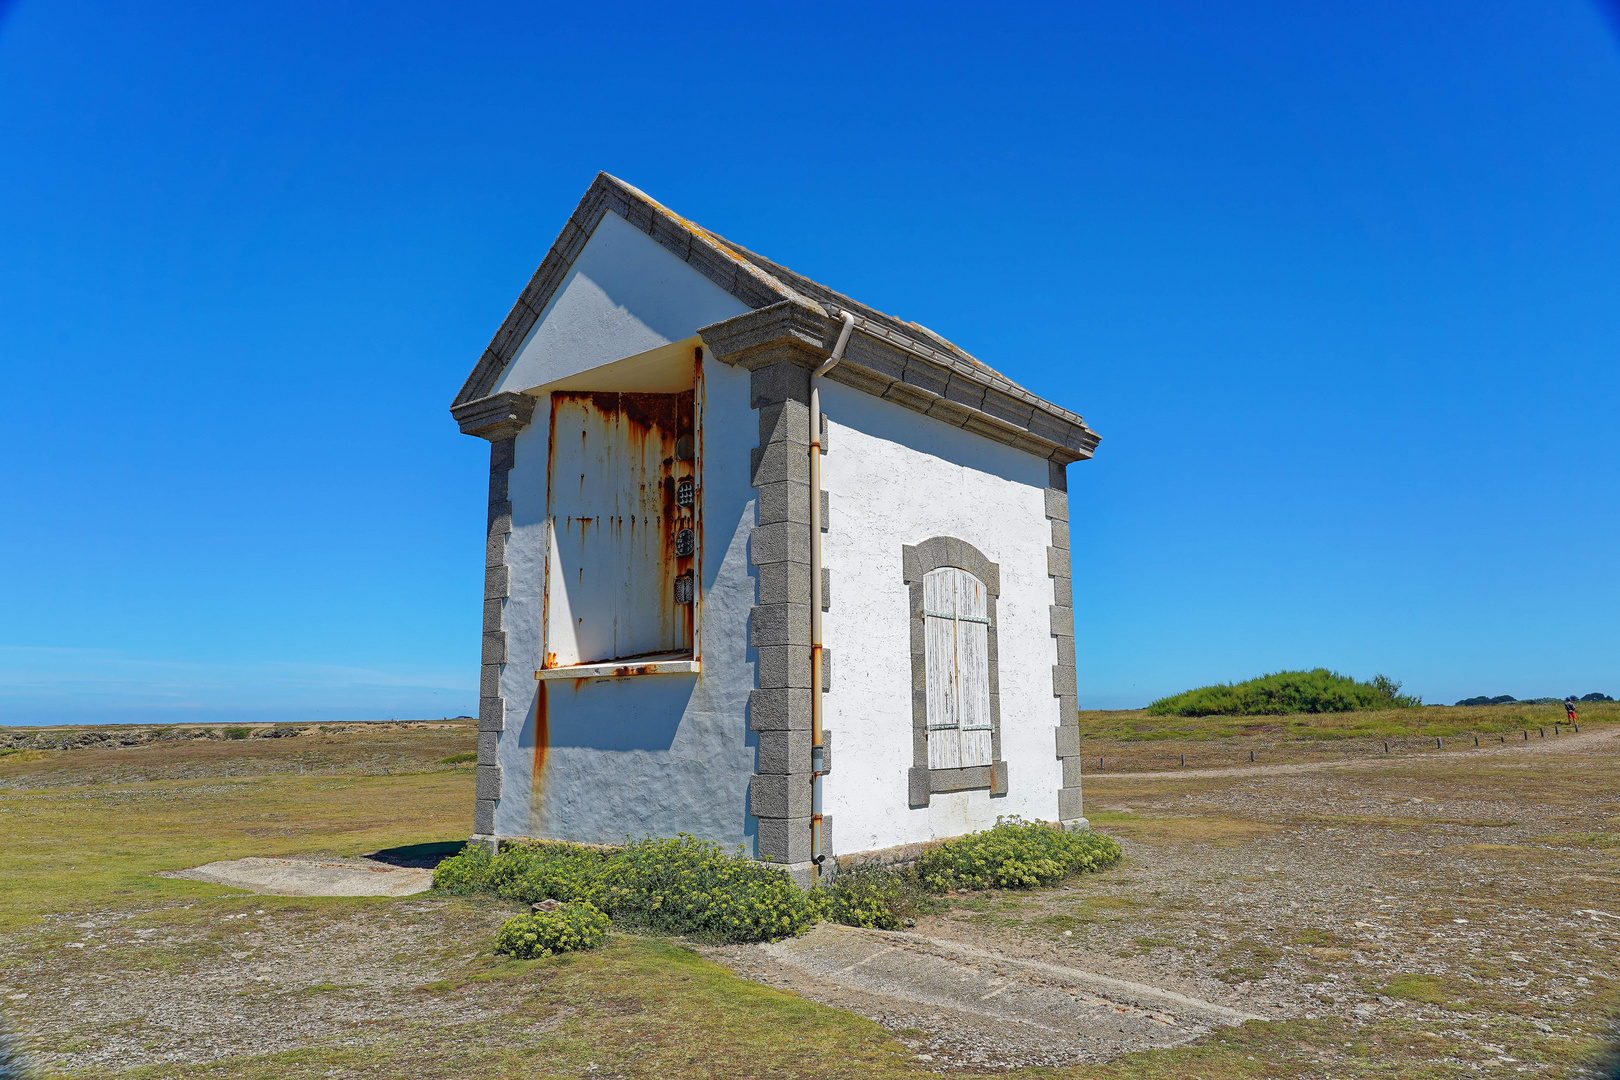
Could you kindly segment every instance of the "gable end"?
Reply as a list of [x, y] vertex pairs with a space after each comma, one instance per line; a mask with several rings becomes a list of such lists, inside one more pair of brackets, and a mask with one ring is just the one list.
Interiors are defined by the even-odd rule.
[[454, 409], [489, 396], [506, 367], [514, 357], [607, 211], [612, 211], [704, 275], [708, 279], [746, 305], [755, 309], [789, 299], [820, 312], [822, 307], [716, 241], [708, 231], [678, 216], [636, 189], [606, 173], [598, 174], [451, 404]]

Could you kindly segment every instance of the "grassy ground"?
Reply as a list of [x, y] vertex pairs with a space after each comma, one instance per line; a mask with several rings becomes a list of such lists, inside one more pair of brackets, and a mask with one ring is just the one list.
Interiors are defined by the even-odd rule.
[[[112, 751], [29, 752], [0, 758], [0, 818], [11, 841], [0, 854], [0, 1004], [45, 1063], [67, 1075], [153, 1077], [897, 1077], [932, 1073], [903, 1032], [735, 976], [676, 941], [615, 935], [599, 953], [512, 963], [489, 954], [488, 938], [510, 910], [496, 901], [428, 895], [389, 900], [263, 897], [153, 874], [217, 859], [293, 852], [344, 855], [467, 835], [473, 768], [436, 763], [472, 747], [471, 728], [307, 735], [196, 746], [157, 744]], [[1269, 986], [1303, 1003], [1286, 1018], [1226, 1029], [1185, 1048], [1136, 1054], [1107, 1065], [1024, 1075], [1113, 1078], [1382, 1076], [1563, 1075], [1588, 1054], [1597, 1023], [1617, 1006], [1609, 972], [1620, 935], [1575, 909], [1620, 910], [1620, 774], [1613, 749], [1589, 758], [1547, 746], [1512, 756], [1405, 758], [1279, 778], [1104, 776], [1087, 780], [1090, 813], [1128, 845], [1125, 866], [1055, 891], [960, 896], [929, 932], [999, 933], [1011, 944], [1087, 949], [1096, 961], [1150, 965], [1219, 987]]]

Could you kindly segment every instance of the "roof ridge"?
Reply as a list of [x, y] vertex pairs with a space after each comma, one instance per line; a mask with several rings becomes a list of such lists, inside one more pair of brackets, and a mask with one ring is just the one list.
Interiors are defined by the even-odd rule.
[[[849, 310], [902, 336], [906, 345], [925, 356], [960, 371], [960, 361], [969, 363], [971, 373], [999, 384], [998, 389], [1015, 391], [1015, 396], [1024, 396], [1048, 410], [1074, 422], [1084, 423], [1079, 414], [1042, 398], [949, 340], [918, 323], [906, 321], [853, 299], [740, 245], [712, 233], [718, 240], [778, 279], [794, 284], [801, 290], [822, 301]], [[949, 352], [942, 352], [935, 344], [943, 345]]]
[[459, 391], [451, 408], [459, 409], [490, 396], [503, 371], [521, 347], [607, 211], [614, 212], [755, 312], [785, 302], [823, 319], [830, 315], [829, 308], [854, 313], [866, 334], [943, 371], [927, 377], [977, 387], [981, 405], [999, 393], [1000, 407], [1028, 414], [1014, 426], [1027, 427], [1038, 414], [1067, 427], [1086, 457], [1098, 439], [1079, 414], [1041, 398], [952, 342], [920, 324], [899, 319], [825, 286], [683, 217], [634, 186], [604, 171], [597, 174]]

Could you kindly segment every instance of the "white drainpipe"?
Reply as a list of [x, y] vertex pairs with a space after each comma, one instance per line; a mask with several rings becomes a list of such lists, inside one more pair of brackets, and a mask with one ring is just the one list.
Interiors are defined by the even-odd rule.
[[813, 371], [810, 381], [809, 416], [810, 576], [811, 580], [810, 635], [812, 812], [811, 817], [811, 855], [817, 874], [826, 857], [822, 849], [824, 750], [822, 694], [822, 588], [821, 577], [822, 555], [821, 528], [821, 436], [820, 379], [841, 361], [855, 322], [854, 314], [845, 310], [841, 315], [843, 324], [830, 357]]

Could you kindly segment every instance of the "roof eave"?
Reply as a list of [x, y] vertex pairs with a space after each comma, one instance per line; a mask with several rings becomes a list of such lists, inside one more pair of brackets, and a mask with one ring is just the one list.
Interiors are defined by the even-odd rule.
[[[1030, 400], [1012, 396], [993, 380], [941, 364], [921, 348], [879, 332], [859, 316], [842, 360], [825, 377], [1061, 465], [1090, 458], [1101, 439], [1079, 416], [1028, 395]], [[701, 328], [698, 334], [715, 359], [751, 370], [782, 361], [812, 368], [830, 354], [841, 320], [796, 302], [786, 301]]]

